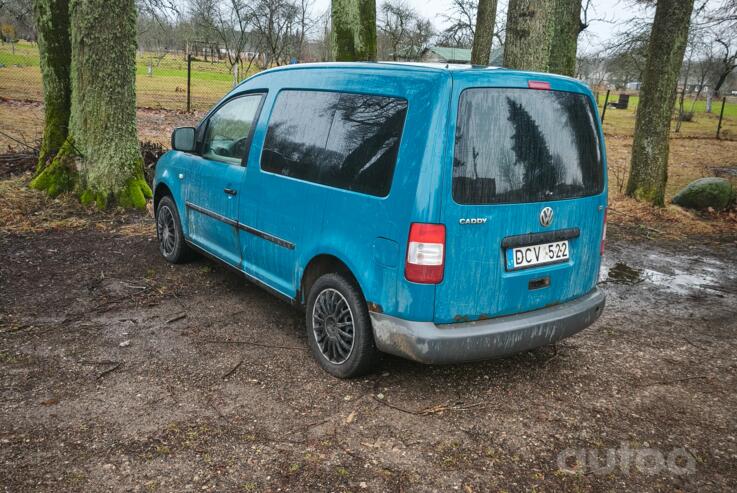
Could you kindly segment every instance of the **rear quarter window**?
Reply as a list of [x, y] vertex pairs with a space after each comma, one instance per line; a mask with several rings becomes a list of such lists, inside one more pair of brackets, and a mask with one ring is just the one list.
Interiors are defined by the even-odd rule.
[[389, 193], [407, 109], [407, 102], [403, 99], [379, 96], [332, 92], [286, 90], [279, 93], [270, 120], [261, 160], [261, 168], [266, 171], [339, 188], [377, 196], [385, 196]]
[[597, 121], [592, 105], [586, 95], [566, 92], [500, 88], [465, 89], [460, 98], [454, 150], [452, 192], [455, 202], [463, 204], [484, 204], [533, 202], [580, 197], [601, 193], [603, 189], [603, 168]]

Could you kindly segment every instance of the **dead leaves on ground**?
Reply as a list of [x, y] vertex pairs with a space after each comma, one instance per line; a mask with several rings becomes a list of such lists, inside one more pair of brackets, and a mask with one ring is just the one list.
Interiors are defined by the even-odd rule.
[[154, 237], [155, 228], [150, 218], [139, 213], [120, 210], [100, 211], [91, 206], [87, 207], [81, 205], [76, 197], [70, 194], [63, 194], [55, 198], [50, 198], [40, 191], [29, 188], [30, 173], [0, 181], [0, 233], [21, 234], [37, 233], [53, 230], [76, 230], [92, 228], [125, 236], [143, 236]]

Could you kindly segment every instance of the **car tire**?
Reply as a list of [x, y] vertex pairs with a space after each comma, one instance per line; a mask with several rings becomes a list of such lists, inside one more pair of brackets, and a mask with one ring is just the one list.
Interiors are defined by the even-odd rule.
[[366, 303], [358, 287], [354, 281], [340, 274], [330, 273], [322, 276], [313, 284], [308, 294], [306, 309], [306, 327], [308, 342], [314, 357], [327, 372], [339, 378], [350, 378], [363, 375], [373, 370], [378, 358], [378, 351], [375, 346], [372, 327]]
[[177, 208], [173, 200], [170, 196], [165, 196], [159, 201], [156, 211], [156, 227], [160, 253], [168, 262], [176, 264], [186, 262], [192, 258], [193, 253], [185, 241]]

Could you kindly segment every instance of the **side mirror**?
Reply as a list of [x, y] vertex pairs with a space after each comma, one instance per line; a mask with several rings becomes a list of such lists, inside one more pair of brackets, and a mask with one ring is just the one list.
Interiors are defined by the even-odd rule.
[[193, 152], [196, 146], [195, 137], [195, 127], [181, 127], [174, 130], [172, 134], [171, 143], [172, 149], [185, 152]]

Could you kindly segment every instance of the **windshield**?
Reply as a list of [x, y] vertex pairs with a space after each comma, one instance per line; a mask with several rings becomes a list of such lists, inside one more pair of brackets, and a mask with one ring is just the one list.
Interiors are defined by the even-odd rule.
[[603, 168], [596, 116], [588, 98], [582, 94], [566, 92], [500, 88], [467, 89], [460, 96], [453, 165], [453, 199], [460, 204], [484, 204], [534, 202], [579, 197], [598, 194], [603, 190]]

